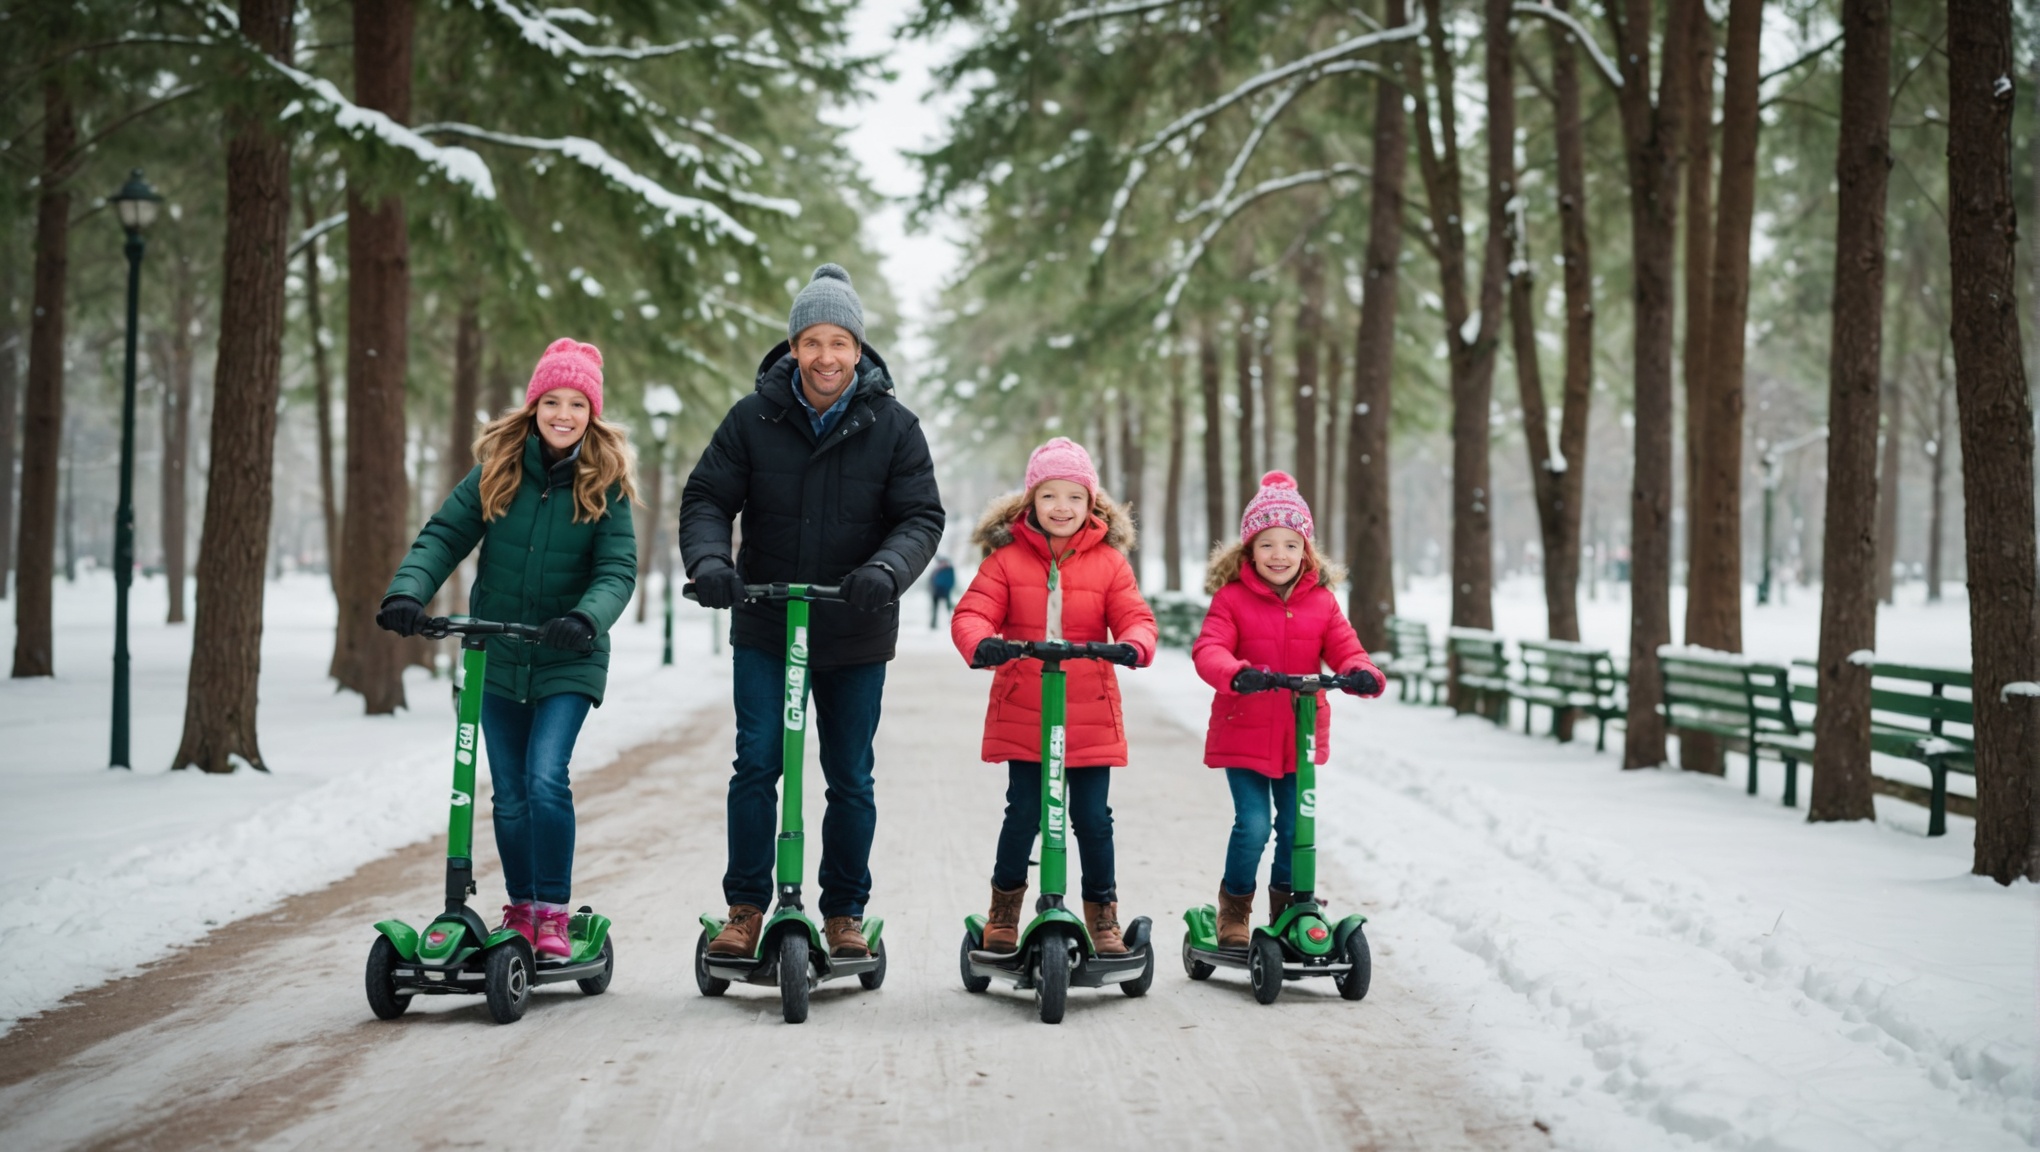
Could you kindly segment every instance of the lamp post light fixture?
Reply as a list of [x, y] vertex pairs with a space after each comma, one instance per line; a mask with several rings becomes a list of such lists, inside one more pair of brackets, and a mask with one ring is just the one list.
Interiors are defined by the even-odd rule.
[[[665, 454], [672, 418], [680, 413], [683, 407], [681, 399], [671, 385], [657, 384], [647, 388], [643, 406], [650, 417], [655, 445], [655, 482], [662, 490], [665, 479]], [[674, 611], [671, 548], [670, 543], [661, 547], [659, 565], [663, 580], [662, 604], [663, 608], [663, 641], [662, 666], [672, 666], [674, 662], [673, 635]], [[654, 539], [665, 540], [663, 529], [655, 525], [652, 529]]]
[[133, 500], [139, 276], [145, 250], [145, 233], [157, 215], [162, 200], [137, 167], [120, 190], [110, 198], [126, 236], [124, 250], [129, 265], [118, 495], [114, 557], [116, 604], [113, 697], [109, 768], [130, 768], [130, 660], [128, 644], [129, 593], [134, 565], [134, 515]]

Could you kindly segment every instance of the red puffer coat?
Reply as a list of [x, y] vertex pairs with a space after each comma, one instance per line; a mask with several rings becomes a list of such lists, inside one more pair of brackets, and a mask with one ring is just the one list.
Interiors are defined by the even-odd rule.
[[[1383, 682], [1331, 591], [1319, 585], [1317, 573], [1303, 574], [1286, 602], [1249, 564], [1241, 564], [1236, 576], [1216, 591], [1191, 655], [1201, 677], [1216, 689], [1208, 726], [1205, 760], [1208, 767], [1243, 767], [1277, 779], [1296, 771], [1296, 737], [1291, 694], [1280, 690], [1241, 695], [1230, 689], [1236, 673], [1251, 666], [1285, 674], [1312, 675], [1328, 666], [1339, 674], [1363, 667]], [[1316, 737], [1316, 762], [1323, 765], [1329, 753], [1329, 710], [1320, 692]]]
[[[991, 551], [953, 611], [952, 639], [967, 662], [983, 639], [996, 636], [1014, 640], [1047, 639], [1049, 540], [1027, 515], [1028, 503], [1023, 494], [995, 501], [978, 528], [976, 542]], [[1152, 661], [1158, 637], [1154, 616], [1142, 597], [1123, 549], [1131, 548], [1134, 528], [1123, 510], [1102, 498], [1085, 526], [1072, 539], [1058, 573], [1063, 597], [1062, 638], [1073, 643], [1110, 640], [1134, 645], [1144, 666]], [[1070, 767], [1124, 766], [1127, 749], [1115, 666], [1097, 659], [1066, 662], [1066, 762]], [[1041, 661], [1026, 658], [997, 667], [981, 745], [983, 761], [1039, 760], [1041, 739]]]

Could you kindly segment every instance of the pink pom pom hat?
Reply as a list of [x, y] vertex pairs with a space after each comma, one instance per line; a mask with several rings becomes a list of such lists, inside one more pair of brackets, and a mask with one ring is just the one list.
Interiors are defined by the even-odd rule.
[[596, 346], [562, 338], [549, 345], [537, 364], [530, 381], [525, 402], [527, 407], [548, 392], [559, 388], [569, 388], [582, 392], [590, 403], [592, 417], [601, 417], [603, 401], [602, 355]]
[[1295, 531], [1307, 540], [1314, 540], [1312, 513], [1297, 488], [1296, 480], [1284, 471], [1270, 471], [1261, 478], [1259, 491], [1246, 507], [1241, 522], [1241, 542], [1248, 542], [1258, 533], [1270, 527], [1284, 527]]
[[1089, 492], [1094, 503], [1098, 500], [1100, 484], [1098, 473], [1087, 449], [1065, 437], [1056, 437], [1038, 447], [1030, 456], [1025, 475], [1025, 490], [1031, 494], [1045, 481], [1060, 479], [1081, 485]]

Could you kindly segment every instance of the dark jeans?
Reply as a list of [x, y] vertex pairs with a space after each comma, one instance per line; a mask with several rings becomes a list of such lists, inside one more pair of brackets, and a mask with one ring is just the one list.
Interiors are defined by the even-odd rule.
[[[1065, 772], [1065, 798], [1070, 835], [1077, 842], [1081, 864], [1081, 896], [1086, 902], [1107, 903], [1117, 901], [1112, 812], [1108, 802], [1110, 766], [1068, 768]], [[1010, 763], [1004, 820], [998, 840], [992, 885], [1004, 891], [1027, 884], [1029, 858], [1038, 836], [1041, 814], [1041, 763], [1014, 760]]]
[[[819, 736], [821, 768], [826, 782], [826, 810], [821, 823], [820, 911], [823, 916], [862, 916], [872, 886], [868, 863], [876, 823], [872, 744], [879, 720], [887, 665], [880, 662], [810, 672], [812, 719]], [[768, 908], [775, 889], [778, 786], [783, 766], [785, 674], [783, 654], [733, 645], [733, 691], [736, 714], [736, 756], [727, 801], [728, 869], [723, 880], [727, 902]]]
[[1260, 859], [1269, 836], [1271, 817], [1276, 840], [1276, 851], [1270, 867], [1270, 886], [1287, 888], [1290, 884], [1296, 812], [1296, 775], [1292, 773], [1275, 780], [1251, 769], [1227, 768], [1226, 773], [1235, 809], [1235, 821], [1228, 844], [1223, 882], [1226, 891], [1236, 896], [1254, 894]]
[[937, 628], [941, 612], [948, 609], [953, 615], [952, 592], [948, 591], [931, 590], [930, 627], [931, 632]]
[[507, 890], [512, 902], [535, 900], [561, 904], [569, 902], [576, 827], [568, 766], [575, 742], [593, 701], [581, 693], [561, 693], [524, 704], [499, 695], [484, 693], [481, 718], [493, 788], [493, 826]]

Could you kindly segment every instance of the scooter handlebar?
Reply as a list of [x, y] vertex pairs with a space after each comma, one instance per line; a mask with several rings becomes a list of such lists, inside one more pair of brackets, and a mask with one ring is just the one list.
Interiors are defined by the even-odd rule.
[[1343, 676], [1319, 674], [1315, 675], [1304, 675], [1263, 673], [1274, 680], [1267, 688], [1256, 691], [1281, 689], [1293, 692], [1310, 692], [1340, 690], [1347, 688], [1349, 684]]
[[1075, 643], [1058, 640], [1038, 641], [1007, 641], [1020, 649], [1023, 656], [1044, 660], [1099, 659], [1129, 667], [1138, 667], [1139, 651], [1129, 644], [1100, 642]]
[[[744, 598], [746, 602], [781, 602], [794, 599], [840, 602], [844, 600], [839, 586], [813, 584], [805, 585], [806, 594], [796, 597], [791, 590], [795, 585], [785, 582], [764, 584], [744, 584]], [[689, 581], [683, 585], [682, 594], [686, 599], [699, 601], [695, 583]]]
[[427, 638], [440, 639], [453, 635], [506, 635], [516, 639], [536, 643], [541, 641], [542, 629], [538, 626], [516, 623], [496, 622], [460, 617], [434, 617], [420, 621], [416, 635]]

